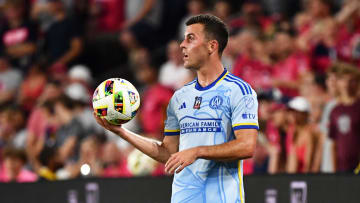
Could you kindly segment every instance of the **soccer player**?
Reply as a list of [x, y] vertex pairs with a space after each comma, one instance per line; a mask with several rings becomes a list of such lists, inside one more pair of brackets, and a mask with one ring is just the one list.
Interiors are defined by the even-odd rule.
[[104, 119], [96, 118], [99, 124], [117, 134], [124, 139], [146, 154], [159, 161], [165, 163], [165, 170], [169, 173], [175, 173], [173, 182], [171, 202], [212, 202], [216, 203], [227, 202], [237, 202], [244, 203], [245, 199], [244, 194], [242, 172], [242, 159], [252, 157], [256, 144], [258, 125], [258, 105], [256, 93], [248, 84], [227, 71], [221, 63], [221, 55], [227, 43], [228, 33], [225, 24], [217, 17], [210, 15], [199, 15], [191, 18], [186, 22], [185, 38], [180, 46], [184, 55], [184, 64], [185, 68], [194, 70], [198, 74], [196, 79], [175, 92], [168, 106], [164, 133], [165, 137], [162, 142], [152, 140], [133, 133], [121, 127], [111, 125]]

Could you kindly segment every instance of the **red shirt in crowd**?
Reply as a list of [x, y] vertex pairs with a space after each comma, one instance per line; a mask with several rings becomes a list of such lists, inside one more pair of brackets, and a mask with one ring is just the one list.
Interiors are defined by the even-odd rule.
[[270, 67], [257, 60], [242, 56], [238, 56], [236, 60], [233, 69], [233, 74], [241, 78], [248, 83], [256, 90], [259, 89], [266, 89], [271, 88], [271, 71]]
[[173, 94], [173, 90], [159, 84], [155, 84], [148, 89], [143, 93], [142, 99], [141, 116], [140, 120], [145, 134], [159, 135], [163, 130], [164, 125], [163, 123], [165, 119], [167, 106]]
[[[294, 53], [284, 60], [279, 62], [273, 66], [272, 74], [272, 78], [278, 80], [291, 82], [289, 81], [295, 81], [300, 79], [301, 74], [305, 73], [305, 72], [309, 71], [310, 67], [310, 62], [309, 58], [305, 54], [299, 53]], [[293, 97], [298, 95], [298, 91], [297, 90], [284, 87], [279, 87], [279, 88], [283, 94], [289, 97]]]
[[341, 104], [335, 107], [331, 113], [330, 118], [330, 129], [329, 133], [330, 137], [335, 141], [336, 145], [336, 170], [340, 172], [349, 172], [355, 169], [360, 160], [360, 100], [357, 100], [354, 104], [347, 106]]
[[[341, 60], [351, 62], [353, 59], [355, 50], [357, 45], [359, 46], [360, 44], [360, 18], [359, 18], [355, 20], [355, 25], [353, 29], [351, 30], [350, 31], [347, 25], [343, 25], [339, 26], [337, 33], [336, 40], [336, 45], [337, 57]], [[360, 63], [360, 58], [358, 58], [354, 60], [357, 62]]]
[[99, 7], [100, 11], [100, 12], [99, 16], [97, 20], [97, 27], [100, 31], [107, 32], [115, 32], [119, 30], [121, 25], [124, 21], [125, 17], [125, 4], [124, 0], [92, 0], [94, 5], [95, 4]]

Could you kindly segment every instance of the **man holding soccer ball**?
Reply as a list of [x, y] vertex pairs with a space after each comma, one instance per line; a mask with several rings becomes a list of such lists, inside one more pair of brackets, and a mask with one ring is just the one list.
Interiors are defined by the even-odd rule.
[[242, 159], [253, 157], [258, 131], [258, 105], [256, 93], [248, 84], [227, 71], [221, 63], [221, 55], [227, 43], [228, 32], [224, 23], [217, 17], [210, 15], [198, 15], [189, 19], [186, 23], [185, 39], [180, 45], [184, 55], [184, 68], [195, 70], [197, 74], [197, 78], [183, 87], [174, 94], [168, 106], [164, 133], [165, 137], [162, 142], [143, 137], [118, 126], [109, 124], [106, 120], [96, 116], [97, 122], [105, 128], [115, 133], [133, 145], [141, 151], [158, 161], [165, 163], [165, 171], [171, 174], [175, 173], [173, 182], [171, 202], [238, 202], [245, 203], [242, 172]]

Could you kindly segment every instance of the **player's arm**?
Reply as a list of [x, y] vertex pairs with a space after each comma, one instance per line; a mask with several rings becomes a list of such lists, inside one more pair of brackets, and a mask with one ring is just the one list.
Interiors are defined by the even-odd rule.
[[144, 153], [156, 160], [160, 162], [165, 163], [169, 159], [170, 155], [178, 151], [179, 140], [179, 136], [165, 136], [162, 142], [152, 139], [139, 135], [119, 126], [112, 125], [108, 123], [105, 119], [100, 118], [94, 114], [95, 119], [100, 125], [118, 135], [125, 140]]
[[176, 171], [177, 173], [184, 169], [187, 166], [193, 163], [197, 159], [201, 158], [204, 159], [220, 161], [230, 161], [243, 159], [250, 158], [253, 156], [256, 146], [257, 136], [258, 132], [257, 129], [242, 129], [240, 130], [236, 130], [235, 133], [236, 139], [222, 144], [210, 146], [201, 146], [185, 150], [172, 154], [165, 166], [165, 171], [172, 174]]
[[221, 161], [230, 161], [250, 158], [253, 156], [256, 146], [258, 131], [255, 129], [242, 129], [240, 130], [236, 130], [235, 133], [236, 139], [226, 143], [218, 145], [210, 146], [202, 146], [198, 147], [198, 158]]

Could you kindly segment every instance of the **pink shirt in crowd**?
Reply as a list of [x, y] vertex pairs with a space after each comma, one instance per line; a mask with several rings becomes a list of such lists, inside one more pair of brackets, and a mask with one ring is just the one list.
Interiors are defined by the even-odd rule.
[[[310, 62], [309, 58], [305, 54], [299, 53], [295, 53], [291, 55], [286, 59], [274, 65], [272, 73], [272, 78], [283, 81], [295, 81], [299, 79], [300, 79], [301, 74], [305, 73], [305, 72], [309, 71], [310, 67]], [[293, 97], [298, 95], [298, 90], [282, 87], [280, 87], [281, 92], [285, 95], [289, 97]]]
[[236, 60], [233, 69], [233, 74], [239, 77], [251, 85], [251, 87], [255, 89], [255, 90], [260, 89], [266, 89], [271, 88], [271, 68], [268, 66], [257, 60], [242, 56], [239, 56]]
[[[34, 173], [28, 170], [24, 169], [22, 169], [18, 175], [16, 179], [16, 182], [20, 182], [18, 183], [25, 182], [33, 182], [37, 181], [37, 175]], [[0, 182], [9, 182], [11, 181], [10, 178], [9, 178], [4, 166], [2, 164], [0, 167]]]
[[167, 106], [173, 94], [173, 90], [159, 84], [155, 84], [144, 92], [142, 98], [143, 103], [141, 109], [141, 116], [140, 120], [145, 134], [158, 134], [163, 131], [163, 122], [165, 119]]

